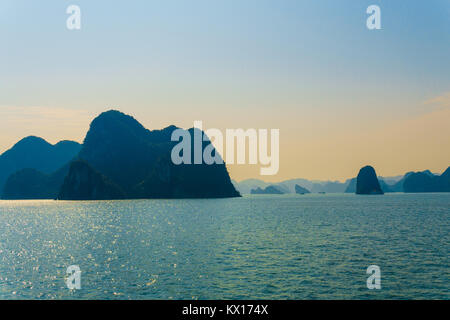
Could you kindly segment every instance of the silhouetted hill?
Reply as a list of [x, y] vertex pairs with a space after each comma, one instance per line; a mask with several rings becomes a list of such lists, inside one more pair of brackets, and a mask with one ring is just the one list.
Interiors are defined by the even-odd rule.
[[[381, 189], [384, 193], [395, 192], [392, 185], [390, 185], [383, 180], [382, 178], [378, 177], [378, 179]], [[350, 179], [347, 187], [345, 191], [345, 193], [356, 193], [356, 186], [357, 178], [354, 178]]]
[[296, 194], [306, 194], [311, 192], [309, 190], [298, 185], [295, 185], [295, 190]]
[[[171, 142], [171, 134], [177, 127], [171, 126], [161, 130], [150, 131], [146, 129], [132, 117], [113, 110], [101, 114], [92, 122], [79, 155], [79, 158], [85, 160], [94, 169], [109, 179], [123, 190], [126, 198], [197, 198], [230, 197], [240, 196], [234, 187], [224, 164], [188, 164], [174, 165], [171, 160], [170, 154], [172, 149], [178, 142]], [[211, 141], [202, 141], [203, 150]], [[193, 138], [194, 129], [190, 129], [189, 132]], [[66, 194], [66, 198], [70, 198], [70, 194]], [[191, 158], [193, 163], [193, 151]]]
[[[146, 129], [132, 117], [113, 110], [98, 115], [92, 122], [76, 161], [71, 164], [69, 173], [69, 161], [73, 159], [73, 155], [62, 159], [55, 154], [55, 158], [65, 161], [66, 165], [55, 173], [50, 173], [52, 166], [44, 166], [45, 170], [27, 170], [19, 172], [11, 178], [4, 193], [5, 198], [54, 198], [80, 200], [136, 198], [194, 198], [235, 197], [240, 196], [231, 182], [225, 164], [191, 164], [173, 165], [170, 155], [171, 150], [178, 142], [171, 142], [171, 134], [178, 127], [170, 126], [164, 129], [151, 131]], [[50, 147], [59, 150], [66, 150], [71, 146], [64, 142]], [[42, 146], [46, 146], [45, 141], [37, 140], [41, 147], [36, 151], [42, 158]], [[212, 143], [207, 139], [201, 143], [203, 149]], [[195, 129], [190, 129], [191, 138]]]
[[284, 194], [284, 193], [278, 186], [270, 185], [264, 189], [258, 188], [251, 190], [251, 194]]
[[21, 199], [56, 199], [61, 186], [69, 170], [68, 164], [50, 174], [47, 174], [37, 170], [29, 168], [20, 170], [10, 176], [6, 182], [2, 196], [2, 199], [16, 200]]
[[106, 177], [94, 170], [87, 162], [78, 160], [71, 163], [69, 171], [59, 192], [58, 199], [63, 200], [101, 200], [122, 199], [126, 197], [123, 191]]
[[442, 178], [446, 179], [450, 179], [450, 165], [441, 175]]
[[358, 174], [356, 184], [356, 194], [383, 194], [382, 190], [375, 171], [372, 166], [366, 166], [361, 168]]
[[79, 157], [87, 162], [95, 169], [111, 179], [116, 183], [123, 186], [128, 190], [141, 181], [150, 173], [149, 171], [155, 161], [159, 151], [156, 147], [151, 144], [149, 137], [151, 132], [146, 129], [137, 121], [132, 117], [117, 111], [109, 111], [101, 114], [91, 122], [90, 128], [85, 138]]
[[52, 145], [43, 139], [35, 136], [29, 136], [19, 141], [10, 149], [3, 153], [0, 157], [0, 192], [3, 191], [4, 185], [10, 175], [22, 169], [35, 169], [45, 174], [51, 173], [58, 169], [76, 156], [82, 147], [79, 143], [71, 141], [62, 141], [54, 145]]
[[450, 192], [450, 166], [446, 171], [439, 176], [433, 174], [428, 170], [420, 172], [409, 173], [405, 178], [403, 184], [403, 188], [404, 192]]

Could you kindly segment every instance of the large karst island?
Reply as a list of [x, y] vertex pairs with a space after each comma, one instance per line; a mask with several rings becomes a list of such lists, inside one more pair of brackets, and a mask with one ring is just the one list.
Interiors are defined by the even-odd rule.
[[375, 169], [371, 166], [366, 166], [361, 168], [357, 176], [356, 185], [356, 194], [366, 194], [370, 195], [381, 194], [385, 193], [382, 190], [376, 174]]
[[[164, 129], [151, 131], [145, 128], [132, 117], [118, 111], [112, 110], [103, 113], [93, 120], [82, 145], [67, 141], [52, 145], [39, 138], [33, 137], [25, 138], [0, 157], [0, 186], [3, 190], [2, 199], [41, 199], [86, 200], [137, 199], [164, 198], [223, 198], [240, 196], [231, 182], [225, 164], [185, 164], [175, 165], [171, 160], [171, 151], [176, 142], [171, 141], [172, 132], [178, 128], [172, 125]], [[210, 145], [211, 141], [203, 141], [202, 149]]]

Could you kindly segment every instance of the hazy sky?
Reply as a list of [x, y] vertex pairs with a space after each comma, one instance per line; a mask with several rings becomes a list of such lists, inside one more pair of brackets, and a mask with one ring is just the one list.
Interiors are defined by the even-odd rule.
[[[113, 108], [132, 115], [149, 129], [158, 129], [171, 124], [190, 128], [195, 120], [202, 120], [205, 128], [280, 128], [280, 170], [278, 175], [262, 178], [273, 181], [290, 178], [329, 179], [344, 179], [355, 176], [362, 165], [372, 164], [380, 175], [398, 175], [407, 171], [428, 169], [439, 173], [450, 165], [450, 0], [417, 1], [291, 0], [123, 1], [0, 0], [0, 153], [22, 138], [30, 134], [40, 136], [53, 143], [63, 139], [82, 141], [92, 119], [100, 112]], [[71, 3], [81, 7], [81, 30], [69, 31], [66, 27], [66, 9]], [[380, 5], [382, 30], [368, 30], [366, 8], [372, 4]], [[258, 176], [259, 166], [228, 166], [235, 180]]]

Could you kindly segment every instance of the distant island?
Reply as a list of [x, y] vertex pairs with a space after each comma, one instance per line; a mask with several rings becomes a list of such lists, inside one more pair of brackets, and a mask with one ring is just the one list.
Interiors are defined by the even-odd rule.
[[403, 186], [404, 192], [450, 192], [450, 166], [446, 171], [439, 176], [435, 175], [428, 171], [421, 172], [417, 172], [409, 173], [403, 182]]
[[384, 194], [380, 186], [375, 170], [372, 166], [366, 166], [361, 168], [358, 174], [356, 182], [356, 194], [368, 194], [366, 195]]
[[[232, 184], [225, 164], [176, 165], [172, 163], [170, 153], [175, 143], [171, 141], [171, 134], [178, 127], [170, 126], [164, 129], [151, 131], [145, 128], [132, 117], [116, 110], [112, 110], [103, 113], [93, 120], [82, 145], [72, 142], [62, 142], [52, 147], [42, 139], [33, 137], [26, 138], [0, 156], [0, 176], [4, 181], [2, 199], [42, 199], [87, 200], [134, 199], [159, 198], [223, 198], [241, 196]], [[203, 149], [212, 143], [209, 141], [203, 141]]]
[[[407, 172], [405, 175], [392, 177], [377, 177], [380, 188], [383, 193], [400, 192], [404, 192], [408, 193], [415, 192], [450, 192], [450, 166], [441, 175], [435, 174], [428, 170], [417, 172]], [[344, 182], [334, 181], [322, 181], [302, 179], [291, 179], [275, 183], [270, 183], [257, 179], [249, 179], [238, 182], [232, 181], [236, 189], [242, 194], [250, 194], [252, 190], [260, 189], [263, 190], [269, 186], [274, 186], [286, 193], [296, 193], [296, 185], [313, 193], [356, 193], [357, 185], [357, 176]]]
[[[257, 187], [257, 188], [251, 190], [251, 194], [255, 194], [259, 195], [266, 194], [283, 194], [290, 193], [289, 190], [282, 186], [276, 185], [270, 185], [264, 188]], [[310, 191], [298, 185], [295, 185], [295, 193], [298, 194], [305, 194], [310, 193]]]
[[272, 186], [272, 185], [263, 189], [261, 188], [252, 189], [251, 192], [251, 194], [284, 194], [285, 192], [280, 188], [276, 186]]

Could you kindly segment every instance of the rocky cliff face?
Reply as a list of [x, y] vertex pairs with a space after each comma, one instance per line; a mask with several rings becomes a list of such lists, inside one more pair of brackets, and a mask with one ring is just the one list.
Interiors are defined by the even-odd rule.
[[357, 177], [356, 186], [356, 194], [383, 194], [382, 190], [375, 171], [373, 167], [369, 166], [364, 166], [359, 172]]
[[86, 162], [77, 160], [71, 163], [68, 175], [66, 177], [58, 195], [58, 200], [100, 200], [123, 199], [125, 196], [123, 191], [116, 185], [103, 175], [97, 172]]

